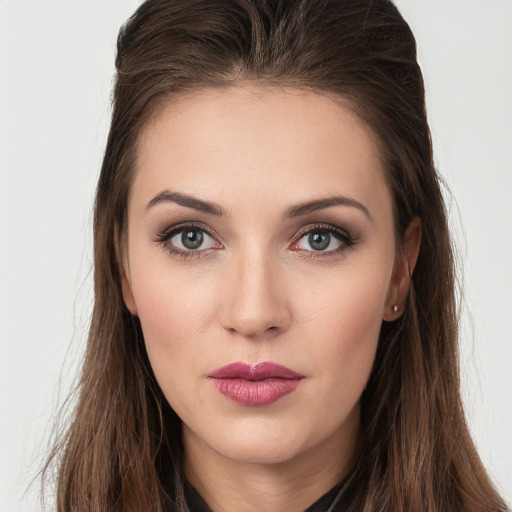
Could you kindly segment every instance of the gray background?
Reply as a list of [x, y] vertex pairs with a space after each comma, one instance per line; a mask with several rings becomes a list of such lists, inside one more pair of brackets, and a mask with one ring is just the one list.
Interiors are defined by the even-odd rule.
[[[103, 153], [110, 113], [109, 106], [116, 34], [121, 23], [140, 2], [133, 0], [0, 0], [0, 396], [1, 418], [0, 465], [0, 512], [41, 510], [37, 502], [38, 484], [26, 491], [44, 456], [57, 406], [70, 389], [83, 348], [92, 299], [91, 284], [91, 216], [93, 192]], [[427, 88], [428, 108], [438, 166], [452, 191], [453, 198], [447, 195], [452, 223], [464, 268], [466, 308], [464, 317], [461, 367], [468, 421], [485, 464], [508, 500], [512, 501], [512, 335], [508, 326], [512, 316], [512, 13], [512, 0], [401, 0], [397, 2], [416, 35]]]

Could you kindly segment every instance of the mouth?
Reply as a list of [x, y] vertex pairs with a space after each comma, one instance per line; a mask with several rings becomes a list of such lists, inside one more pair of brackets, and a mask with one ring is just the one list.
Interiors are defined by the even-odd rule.
[[239, 404], [251, 406], [262, 406], [271, 404], [295, 390], [305, 377], [301, 374], [281, 365], [270, 362], [264, 362], [251, 365], [241, 362], [235, 362], [219, 368], [210, 373], [208, 377], [217, 391], [229, 399]]

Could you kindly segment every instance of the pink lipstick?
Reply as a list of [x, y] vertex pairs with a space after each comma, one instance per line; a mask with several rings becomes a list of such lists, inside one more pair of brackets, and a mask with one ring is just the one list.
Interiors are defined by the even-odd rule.
[[297, 388], [304, 376], [284, 366], [270, 362], [263, 362], [252, 365], [241, 362], [235, 362], [216, 369], [208, 375], [215, 388], [222, 394], [235, 402], [245, 405], [258, 406], [269, 405]]

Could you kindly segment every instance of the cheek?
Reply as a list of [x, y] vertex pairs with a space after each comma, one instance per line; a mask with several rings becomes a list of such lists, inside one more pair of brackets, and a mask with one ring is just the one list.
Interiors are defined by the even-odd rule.
[[331, 388], [343, 386], [344, 394], [352, 400], [357, 399], [364, 388], [373, 364], [382, 321], [382, 315], [387, 293], [386, 272], [347, 272], [330, 281], [327, 290], [323, 293], [310, 294], [310, 300], [304, 304], [302, 312], [302, 329], [309, 334], [305, 337], [316, 342], [304, 345], [304, 350], [313, 367], [319, 369], [324, 379], [324, 386]]
[[204, 281], [196, 278], [188, 272], [176, 272], [170, 273], [168, 269], [153, 269], [154, 276], [145, 275], [134, 290], [148, 357], [156, 379], [168, 402], [181, 418], [193, 418], [202, 407], [201, 379], [190, 377], [203, 375], [208, 365], [208, 351], [205, 358], [205, 346], [208, 340], [208, 329], [212, 318], [215, 314], [213, 286], [204, 286]]
[[[149, 358], [157, 379], [171, 378], [183, 368], [182, 362], [186, 360], [188, 364], [194, 366], [194, 362], [200, 360], [195, 356], [201, 353], [211, 320], [216, 315], [215, 288], [212, 284], [205, 286], [204, 278], [191, 272], [178, 268], [172, 268], [161, 255], [151, 261], [148, 257], [139, 259], [133, 250], [134, 255], [131, 266], [132, 287], [143, 332]], [[162, 387], [166, 386], [161, 382]]]

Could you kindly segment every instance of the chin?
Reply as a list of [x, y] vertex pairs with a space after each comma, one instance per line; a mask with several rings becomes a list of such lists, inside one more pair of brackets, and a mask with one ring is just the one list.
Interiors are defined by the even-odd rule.
[[308, 448], [311, 432], [293, 431], [288, 425], [266, 421], [261, 422], [253, 419], [249, 425], [244, 422], [232, 424], [230, 428], [211, 429], [208, 433], [199, 433], [203, 443], [215, 452], [225, 458], [236, 462], [254, 464], [276, 464], [288, 461], [296, 457]]
[[277, 443], [270, 442], [264, 439], [254, 439], [253, 441], [245, 442], [234, 442], [233, 440], [226, 442], [226, 446], [219, 446], [217, 450], [219, 454], [226, 458], [239, 463], [252, 464], [278, 464], [286, 462], [296, 457], [301, 450], [296, 447], [283, 445], [282, 441]]

